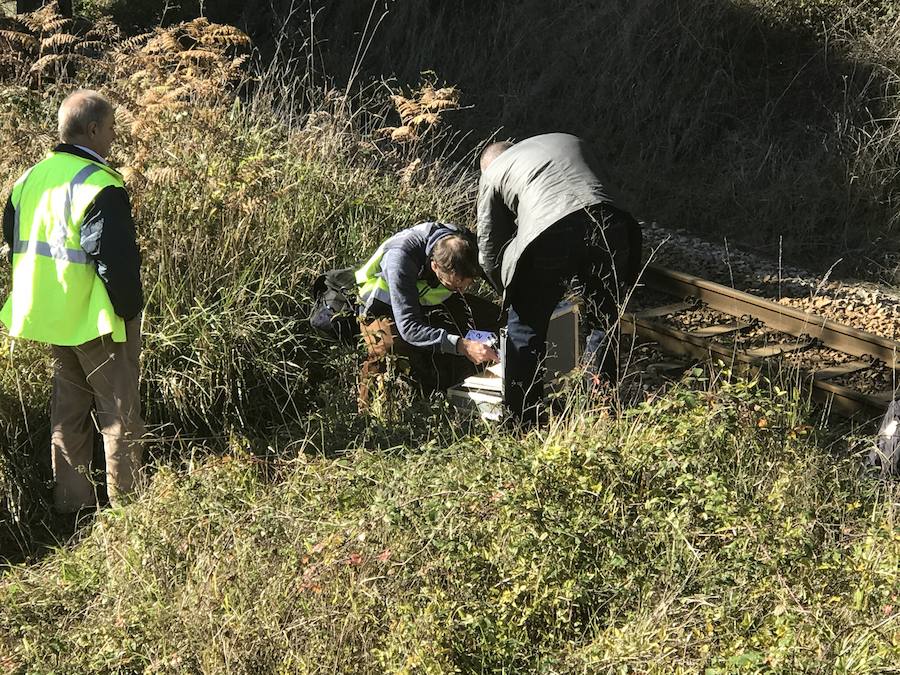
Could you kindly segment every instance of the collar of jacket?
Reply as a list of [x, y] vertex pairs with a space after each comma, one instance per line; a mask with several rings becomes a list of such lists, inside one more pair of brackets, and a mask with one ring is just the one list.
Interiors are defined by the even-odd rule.
[[[51, 152], [60, 153], [62, 152], [74, 155], [80, 158], [88, 160], [95, 163], [99, 161], [97, 157], [92, 155], [91, 154], [72, 144], [60, 143], [53, 148]], [[108, 164], [104, 159], [103, 164]]]

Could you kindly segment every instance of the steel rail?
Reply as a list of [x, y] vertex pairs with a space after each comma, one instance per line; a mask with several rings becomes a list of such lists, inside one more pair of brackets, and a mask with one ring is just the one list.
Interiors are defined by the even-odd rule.
[[820, 340], [822, 344], [837, 351], [856, 356], [871, 356], [883, 361], [888, 367], [896, 369], [900, 360], [900, 343], [877, 335], [853, 328], [818, 315], [812, 314], [684, 273], [656, 266], [649, 266], [642, 278], [643, 283], [653, 289], [680, 299], [695, 298], [715, 310], [737, 317], [752, 316], [771, 328], [799, 337], [806, 336]]
[[[687, 274], [650, 265], [642, 279], [646, 286], [681, 300], [694, 299], [713, 309], [740, 319], [748, 316], [760, 321], [769, 328], [803, 339], [816, 339], [829, 348], [854, 356], [871, 356], [882, 360], [892, 368], [896, 368], [900, 343], [746, 293]], [[728, 363], [735, 371], [757, 373], [776, 366], [769, 358], [778, 355], [778, 349], [765, 356], [754, 355], [715, 341], [715, 334], [708, 338], [663, 324], [656, 318], [691, 307], [690, 303], [678, 303], [622, 315], [623, 332], [658, 344], [664, 352], [704, 359], [716, 357]], [[866, 364], [856, 362], [817, 373], [797, 373], [812, 389], [812, 398], [830, 405], [832, 411], [849, 417], [864, 411], [884, 411], [890, 399], [869, 395], [829, 381], [833, 377], [864, 368]], [[799, 349], [805, 345], [782, 345], [781, 353]]]
[[[643, 340], [656, 343], [665, 352], [677, 355], [705, 359], [716, 357], [727, 363], [732, 370], [739, 374], [755, 374], [765, 371], [767, 367], [774, 368], [775, 364], [766, 359], [770, 357], [754, 357], [738, 350], [669, 326], [631, 314], [622, 316], [621, 324], [624, 333], [635, 335]], [[830, 406], [833, 411], [844, 416], [851, 417], [867, 410], [885, 411], [888, 401], [816, 377], [814, 373], [803, 376], [798, 370], [790, 376], [800, 378], [811, 387], [813, 399]]]

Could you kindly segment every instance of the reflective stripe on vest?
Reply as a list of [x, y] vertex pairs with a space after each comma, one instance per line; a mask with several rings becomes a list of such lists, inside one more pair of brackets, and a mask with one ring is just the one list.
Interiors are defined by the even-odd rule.
[[75, 346], [109, 333], [117, 343], [125, 340], [124, 320], [116, 315], [102, 280], [98, 276], [92, 259], [81, 246], [81, 230], [84, 216], [100, 192], [108, 186], [123, 187], [121, 176], [107, 166], [64, 152], [51, 154], [23, 175], [15, 184], [11, 198], [14, 211], [14, 226], [12, 248], [12, 288], [8, 299], [0, 312], [0, 319], [7, 327], [11, 336], [59, 345]]
[[[389, 304], [389, 287], [387, 281], [381, 274], [381, 261], [384, 255], [387, 241], [382, 243], [366, 263], [355, 272], [355, 278], [359, 288], [359, 297], [365, 301], [373, 292], [381, 300]], [[452, 295], [452, 291], [441, 285], [433, 287], [426, 281], [420, 279], [417, 283], [418, 298], [421, 305], [426, 306], [433, 306], [441, 304]]]
[[[62, 238], [62, 245], [54, 245], [49, 242], [33, 239], [29, 241], [22, 241], [20, 235], [20, 229], [21, 209], [14, 202], [15, 212], [12, 253], [30, 253], [78, 264], [88, 264], [92, 262], [90, 256], [81, 248], [65, 248], [64, 243], [66, 238]], [[79, 171], [71, 181], [65, 194], [62, 214], [55, 214], [57, 218], [54, 228], [54, 233], [59, 233], [64, 236], [68, 233], [69, 225], [72, 221], [72, 203], [74, 191], [96, 172], [101, 170], [100, 166], [93, 164], [89, 164]]]

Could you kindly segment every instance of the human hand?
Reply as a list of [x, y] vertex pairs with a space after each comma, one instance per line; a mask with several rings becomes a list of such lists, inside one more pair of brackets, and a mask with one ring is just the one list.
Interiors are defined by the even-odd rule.
[[487, 362], [499, 362], [499, 357], [496, 351], [489, 346], [481, 342], [460, 338], [457, 343], [457, 352], [467, 358], [473, 363], [477, 365]]

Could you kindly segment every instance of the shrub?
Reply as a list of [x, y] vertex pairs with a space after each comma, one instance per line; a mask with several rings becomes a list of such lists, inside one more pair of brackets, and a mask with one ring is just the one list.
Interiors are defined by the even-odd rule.
[[185, 470], [161, 469], [149, 493], [131, 508], [102, 513], [80, 544], [59, 552], [37, 567], [12, 571], [0, 583], [0, 619], [11, 667], [28, 670], [195, 672], [616, 672], [622, 668], [643, 672], [884, 672], [899, 658], [896, 570], [900, 562], [895, 489], [860, 476], [854, 456], [835, 460], [827, 438], [814, 431], [791, 398], [750, 382], [701, 391], [684, 388], [619, 418], [580, 415], [546, 433], [516, 439], [479, 429], [455, 439], [440, 432], [430, 443], [408, 439], [390, 452], [362, 446], [336, 459], [300, 456], [293, 460], [268, 462], [248, 456], [238, 439], [224, 458], [196, 456]]
[[[161, 445], [153, 452], [171, 455], [171, 443], [198, 436], [226, 441], [233, 429], [257, 438], [283, 427], [307, 428], [318, 407], [338, 397], [353, 401], [354, 364], [333, 359], [333, 349], [312, 334], [307, 323], [311, 282], [323, 269], [360, 262], [386, 235], [425, 219], [460, 220], [467, 188], [454, 173], [439, 174], [433, 169], [440, 158], [440, 131], [423, 133], [422, 139], [398, 146], [388, 138], [366, 134], [384, 126], [389, 99], [367, 101], [304, 89], [275, 70], [253, 77], [248, 70], [249, 39], [236, 29], [199, 19], [128, 39], [115, 38], [90, 69], [76, 70], [78, 84], [98, 86], [116, 103], [119, 138], [111, 161], [122, 170], [132, 197], [142, 252], [145, 295], [142, 389], [145, 414]], [[0, 474], [9, 513], [33, 513], [43, 494], [33, 476], [47, 477], [35, 463], [46, 454], [47, 352], [37, 347], [17, 348], [15, 362], [0, 356], [7, 373], [0, 426], [9, 436], [1, 451]], [[0, 132], [13, 150], [0, 160], [5, 189], [53, 144], [56, 107], [74, 85], [64, 66], [49, 74], [42, 70], [40, 51], [19, 51], [25, 66], [0, 91]], [[23, 20], [22, 30], [54, 24], [49, 9]], [[85, 38], [76, 36], [70, 47], [74, 55]], [[315, 107], [300, 108], [296, 101], [315, 101]], [[11, 386], [24, 378], [23, 393]], [[6, 520], [4, 530], [21, 528]], [[35, 71], [49, 76], [34, 80]], [[96, 27], [84, 26], [87, 37]]]

